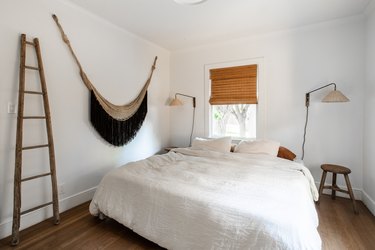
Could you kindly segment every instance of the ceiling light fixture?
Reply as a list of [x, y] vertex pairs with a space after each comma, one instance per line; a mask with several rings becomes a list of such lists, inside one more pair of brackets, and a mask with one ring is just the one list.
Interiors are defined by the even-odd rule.
[[179, 4], [186, 5], [193, 5], [200, 4], [206, 1], [207, 0], [175, 0], [173, 1]]

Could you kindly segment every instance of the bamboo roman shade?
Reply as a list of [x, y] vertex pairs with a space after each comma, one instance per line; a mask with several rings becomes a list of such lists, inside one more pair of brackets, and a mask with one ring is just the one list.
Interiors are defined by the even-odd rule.
[[246, 65], [244, 66], [239, 66], [233, 67], [212, 69], [210, 70], [211, 88], [211, 96], [209, 102], [212, 105], [246, 104], [258, 104], [257, 95], [257, 65]]

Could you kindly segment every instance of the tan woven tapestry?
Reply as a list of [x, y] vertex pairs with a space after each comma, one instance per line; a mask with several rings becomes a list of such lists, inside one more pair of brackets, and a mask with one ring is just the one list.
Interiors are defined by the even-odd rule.
[[63, 40], [68, 47], [79, 69], [79, 71], [82, 81], [91, 92], [91, 104], [90, 119], [92, 124], [101, 136], [108, 142], [116, 146], [121, 146], [127, 143], [134, 138], [136, 134], [142, 125], [147, 113], [147, 90], [150, 84], [153, 73], [156, 63], [157, 57], [155, 57], [149, 76], [137, 97], [129, 103], [122, 105], [115, 105], [102, 96], [97, 89], [96, 89], [87, 76], [73, 49], [69, 40], [58, 20], [57, 15], [52, 15], [60, 31]]

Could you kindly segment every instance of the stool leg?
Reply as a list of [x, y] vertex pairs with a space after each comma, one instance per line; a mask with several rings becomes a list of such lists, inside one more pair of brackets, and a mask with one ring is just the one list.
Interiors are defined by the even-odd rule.
[[331, 197], [334, 201], [336, 197], [336, 192], [335, 188], [337, 188], [336, 179], [337, 179], [337, 175], [336, 173], [332, 173], [332, 193]]
[[319, 204], [320, 200], [320, 195], [321, 197], [324, 188], [325, 178], [326, 180], [327, 171], [323, 171], [320, 184], [319, 191], [319, 201], [318, 199], [317, 204]]
[[352, 189], [351, 184], [349, 178], [347, 174], [344, 174], [345, 179], [349, 194], [353, 204], [353, 208], [356, 215], [357, 214], [359, 213], [356, 203], [356, 202]]

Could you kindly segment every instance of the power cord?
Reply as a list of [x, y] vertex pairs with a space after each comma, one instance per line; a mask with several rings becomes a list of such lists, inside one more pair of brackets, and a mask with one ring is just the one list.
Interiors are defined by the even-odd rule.
[[196, 108], [194, 106], [193, 110], [193, 114], [192, 125], [190, 137], [190, 147], [192, 143], [192, 138], [194, 129], [195, 119], [195, 112]]
[[306, 140], [306, 134], [308, 121], [309, 107], [310, 106], [306, 106], [306, 116], [304, 130], [303, 140], [302, 149], [302, 158], [301, 158], [303, 161], [305, 152], [304, 148]]

